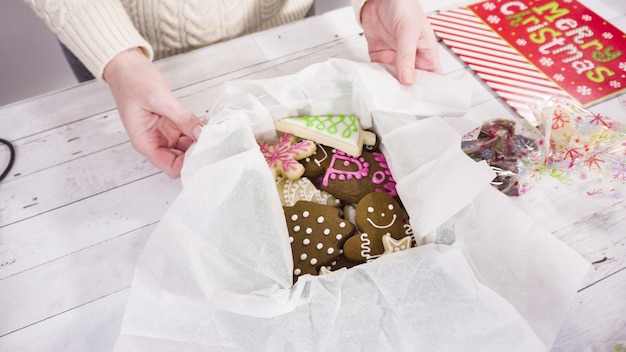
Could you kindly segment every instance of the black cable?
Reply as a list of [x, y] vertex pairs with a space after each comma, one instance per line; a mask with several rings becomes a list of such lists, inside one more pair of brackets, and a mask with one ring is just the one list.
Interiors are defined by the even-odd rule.
[[0, 181], [1, 181], [7, 176], [11, 169], [14, 163], [15, 159], [15, 150], [12, 144], [8, 141], [1, 138], [0, 139], [0, 143], [4, 144], [9, 148], [10, 154], [10, 158], [8, 163], [5, 169], [0, 176]]

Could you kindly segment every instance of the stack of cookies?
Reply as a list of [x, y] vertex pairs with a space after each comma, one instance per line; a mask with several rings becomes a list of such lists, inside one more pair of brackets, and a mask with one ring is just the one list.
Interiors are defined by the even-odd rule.
[[414, 243], [407, 215], [398, 198], [395, 182], [383, 154], [378, 150], [376, 134], [361, 129], [358, 118], [354, 115], [317, 116], [290, 117], [276, 122], [276, 129], [281, 134], [277, 143], [259, 142], [260, 149], [274, 175], [286, 218], [294, 263], [294, 280], [305, 274], [315, 275], [353, 266], [375, 259], [383, 255], [410, 248]]

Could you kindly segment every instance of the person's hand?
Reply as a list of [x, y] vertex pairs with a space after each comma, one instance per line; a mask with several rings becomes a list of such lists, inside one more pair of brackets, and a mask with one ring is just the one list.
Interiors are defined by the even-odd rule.
[[131, 140], [133, 147], [142, 154], [157, 167], [171, 177], [179, 177], [184, 159], [184, 153], [192, 143], [196, 141], [202, 128], [202, 123], [194, 114], [189, 111], [176, 99], [162, 74], [154, 64], [143, 54], [139, 48], [134, 48], [120, 53], [105, 67], [104, 78], [110, 88], [125, 128]]
[[441, 65], [436, 37], [420, 5], [418, 0], [367, 0], [361, 10], [361, 20], [368, 46], [369, 55], [372, 61], [396, 66], [398, 80], [403, 84], [414, 84], [414, 68], [439, 73], [443, 72]]

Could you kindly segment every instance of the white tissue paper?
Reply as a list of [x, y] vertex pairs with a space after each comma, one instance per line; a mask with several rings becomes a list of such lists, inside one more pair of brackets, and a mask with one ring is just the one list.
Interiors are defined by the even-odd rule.
[[[187, 154], [182, 177], [184, 189], [154, 231], [140, 257], [115, 351], [549, 351], [564, 317], [590, 265], [583, 258], [539, 226], [504, 195], [488, 184], [494, 175], [486, 164], [473, 162], [460, 148], [463, 124], [448, 124], [450, 118], [462, 119], [469, 106], [469, 94], [461, 81], [419, 71], [415, 86], [400, 86], [385, 66], [341, 60], [332, 60], [309, 67], [294, 75], [265, 80], [230, 82], [213, 110], [197, 144]], [[376, 130], [420, 246], [385, 256], [365, 264], [319, 276], [302, 276], [292, 285], [293, 263], [285, 218], [272, 175], [256, 143], [256, 138], [274, 138], [273, 121], [288, 116], [358, 113], [364, 127]]]

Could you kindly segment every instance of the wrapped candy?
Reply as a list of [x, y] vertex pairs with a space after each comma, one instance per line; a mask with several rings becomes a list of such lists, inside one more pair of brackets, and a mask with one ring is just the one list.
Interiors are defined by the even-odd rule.
[[498, 176], [490, 183], [504, 193], [510, 196], [519, 196], [527, 190], [527, 186], [522, 177], [526, 162], [535, 158], [532, 154], [537, 153], [540, 139], [524, 131], [532, 131], [518, 126], [524, 124], [508, 119], [493, 119], [484, 123], [476, 139], [462, 142], [462, 149], [473, 159], [477, 161], [485, 160]]

